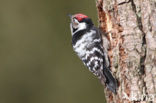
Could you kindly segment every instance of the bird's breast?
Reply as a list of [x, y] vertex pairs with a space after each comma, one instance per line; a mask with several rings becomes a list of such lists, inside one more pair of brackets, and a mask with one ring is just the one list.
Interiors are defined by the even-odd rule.
[[78, 54], [79, 57], [82, 57], [86, 55], [87, 50], [89, 47], [89, 46], [93, 45], [93, 35], [95, 32], [96, 31], [92, 31], [90, 32], [89, 32], [84, 35], [77, 41], [73, 47], [74, 51]]

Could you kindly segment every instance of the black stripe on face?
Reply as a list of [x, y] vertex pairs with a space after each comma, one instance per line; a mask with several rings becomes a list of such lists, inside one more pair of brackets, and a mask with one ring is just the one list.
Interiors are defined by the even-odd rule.
[[73, 31], [73, 33], [79, 28], [76, 28], [76, 29], [72, 27]]

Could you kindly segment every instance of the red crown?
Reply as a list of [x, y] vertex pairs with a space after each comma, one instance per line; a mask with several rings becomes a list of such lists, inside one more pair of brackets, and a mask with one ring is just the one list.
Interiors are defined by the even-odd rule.
[[80, 14], [75, 14], [74, 16], [78, 21], [82, 21], [84, 18], [88, 18], [89, 17], [83, 14], [78, 13]]

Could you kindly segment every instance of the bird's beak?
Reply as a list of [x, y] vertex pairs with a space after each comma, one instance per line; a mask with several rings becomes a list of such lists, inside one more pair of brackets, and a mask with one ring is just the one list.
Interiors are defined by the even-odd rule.
[[71, 18], [69, 19], [72, 19], [72, 15], [70, 14], [67, 15]]

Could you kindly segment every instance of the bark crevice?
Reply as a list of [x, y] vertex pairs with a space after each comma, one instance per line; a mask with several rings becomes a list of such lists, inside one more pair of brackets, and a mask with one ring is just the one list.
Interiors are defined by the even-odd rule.
[[[145, 63], [146, 55], [146, 39], [145, 35], [146, 35], [143, 29], [142, 19], [141, 16], [140, 17], [137, 11], [136, 6], [134, 2], [134, 0], [129, 0], [131, 1], [132, 9], [135, 13], [136, 14], [137, 22], [139, 28], [142, 33], [142, 51], [143, 49], [142, 54], [140, 61], [141, 68], [140, 66], [140, 71], [143, 75], [145, 73], [145, 69], [144, 71], [145, 68], [145, 64], [144, 66]], [[141, 12], [140, 10], [139, 12]]]
[[139, 15], [141, 11], [141, 10], [140, 8], [137, 12], [136, 6], [134, 2], [134, 0], [130, 0], [132, 6], [132, 10], [133, 10], [136, 16], [136, 19], [138, 20], [136, 20], [138, 28], [139, 28], [142, 34], [142, 51], [140, 57], [141, 55], [140, 60], [140, 66], [139, 71], [140, 69], [139, 73], [140, 71], [139, 75], [140, 73], [140, 79], [141, 79], [143, 83], [141, 89], [143, 90], [141, 90], [144, 96], [145, 95], [146, 95], [143, 99], [144, 102], [147, 98], [148, 94], [147, 90], [146, 83], [144, 80], [144, 77], [146, 77], [145, 72], [145, 66], [146, 52], [147, 51], [146, 48], [147, 50], [146, 45], [146, 35], [143, 29], [143, 27], [141, 15]]
[[[156, 84], [156, 80], [153, 78], [156, 78], [156, 66], [154, 62], [156, 61], [156, 41], [155, 43], [156, 37], [156, 24], [156, 16], [154, 12], [156, 13], [155, 5], [154, 1], [150, 0], [125, 0], [127, 1], [119, 0], [97, 0], [97, 4], [99, 20], [99, 27], [105, 32], [112, 31], [106, 35], [110, 43], [110, 47], [108, 52], [110, 59], [111, 65], [111, 69], [113, 73], [119, 81], [119, 87], [116, 95], [111, 94], [111, 92], [105, 90], [105, 94], [107, 97], [107, 103], [152, 103], [150, 102], [156, 103], [156, 88], [155, 90]], [[152, 93], [155, 93], [153, 99], [151, 96]], [[112, 7], [114, 9], [108, 9]]]

